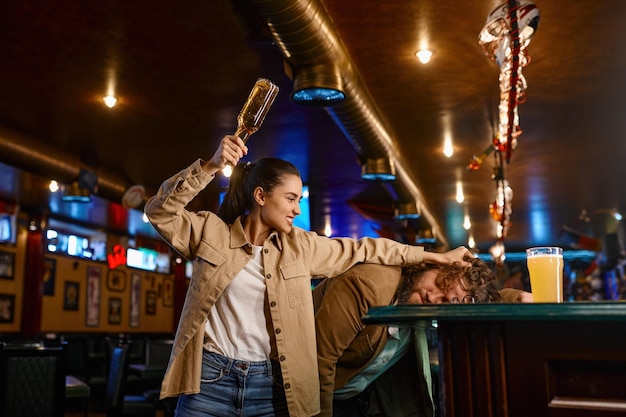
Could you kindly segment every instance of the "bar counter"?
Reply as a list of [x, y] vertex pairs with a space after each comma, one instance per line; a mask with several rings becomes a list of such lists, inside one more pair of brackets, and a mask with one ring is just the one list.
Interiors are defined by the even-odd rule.
[[566, 417], [626, 416], [626, 302], [573, 302], [569, 303], [505, 304], [456, 304], [388, 306], [371, 308], [363, 320], [366, 324], [409, 326], [422, 322], [436, 323], [438, 336], [440, 413], [442, 417]]

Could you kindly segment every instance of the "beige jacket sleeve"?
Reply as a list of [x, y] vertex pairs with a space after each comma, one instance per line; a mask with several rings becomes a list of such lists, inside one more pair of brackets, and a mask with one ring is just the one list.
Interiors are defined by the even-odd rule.
[[500, 293], [503, 299], [503, 302], [513, 303], [518, 302], [520, 302], [519, 298], [523, 291], [518, 289], [510, 288], [504, 288], [499, 290]]

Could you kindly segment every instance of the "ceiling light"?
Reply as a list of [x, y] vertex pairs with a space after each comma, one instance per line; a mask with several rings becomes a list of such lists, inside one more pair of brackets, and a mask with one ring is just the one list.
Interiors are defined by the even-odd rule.
[[461, 181], [457, 181], [456, 184], [456, 194], [455, 198], [458, 203], [460, 204], [464, 202], [464, 195], [462, 183]]
[[296, 103], [304, 106], [317, 107], [327, 107], [343, 102], [346, 96], [343, 90], [343, 83], [339, 69], [335, 66], [329, 65], [319, 65], [311, 67], [304, 67], [296, 69], [296, 73], [294, 81], [294, 89], [291, 95], [291, 99]]
[[431, 60], [433, 53], [431, 50], [427, 49], [422, 49], [415, 53], [419, 61], [423, 64], [427, 64]]
[[105, 105], [109, 108], [113, 108], [116, 104], [118, 100], [115, 96], [111, 95], [107, 95], [102, 98]]
[[56, 193], [59, 189], [60, 188], [58, 182], [55, 180], [51, 180], [49, 186], [49, 190], [54, 193], [55, 191]]
[[332, 230], [330, 216], [326, 214], [325, 218], [324, 235], [327, 237], [331, 237], [332, 233]]
[[454, 150], [451, 137], [449, 133], [446, 133], [444, 140], [443, 153], [446, 157], [450, 158], [454, 153]]
[[407, 203], [398, 203], [395, 212], [395, 219], [397, 220], [418, 219], [421, 215], [415, 202], [409, 202]]
[[471, 227], [471, 223], [470, 218], [468, 214], [465, 214], [464, 217], [463, 227], [465, 230], [469, 230]]
[[367, 158], [362, 165], [362, 169], [361, 178], [366, 180], [375, 181], [392, 181], [396, 179], [395, 166], [389, 157], [384, 157], [382, 158]]

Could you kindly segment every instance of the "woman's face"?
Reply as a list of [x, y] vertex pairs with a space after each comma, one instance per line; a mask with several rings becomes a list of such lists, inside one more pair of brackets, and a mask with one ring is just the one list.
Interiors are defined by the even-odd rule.
[[302, 198], [302, 182], [300, 176], [288, 174], [283, 176], [281, 184], [276, 186], [270, 193], [264, 193], [264, 197], [260, 203], [261, 209], [261, 220], [268, 228], [287, 233], [291, 231], [295, 217], [301, 213], [300, 206], [300, 202]]
[[446, 292], [441, 289], [436, 285], [436, 281], [438, 270], [436, 269], [432, 269], [424, 272], [415, 282], [411, 294], [406, 302], [408, 304], [451, 303], [454, 299], [461, 300], [468, 294], [460, 285], [457, 285], [448, 291]]

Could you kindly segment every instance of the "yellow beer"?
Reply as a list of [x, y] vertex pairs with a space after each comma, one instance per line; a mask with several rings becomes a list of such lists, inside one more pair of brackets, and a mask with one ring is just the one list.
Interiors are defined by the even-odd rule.
[[559, 303], [563, 301], [563, 257], [561, 248], [547, 247], [541, 248], [531, 248], [527, 250], [527, 263], [529, 274], [532, 294], [534, 302], [555, 302]]

